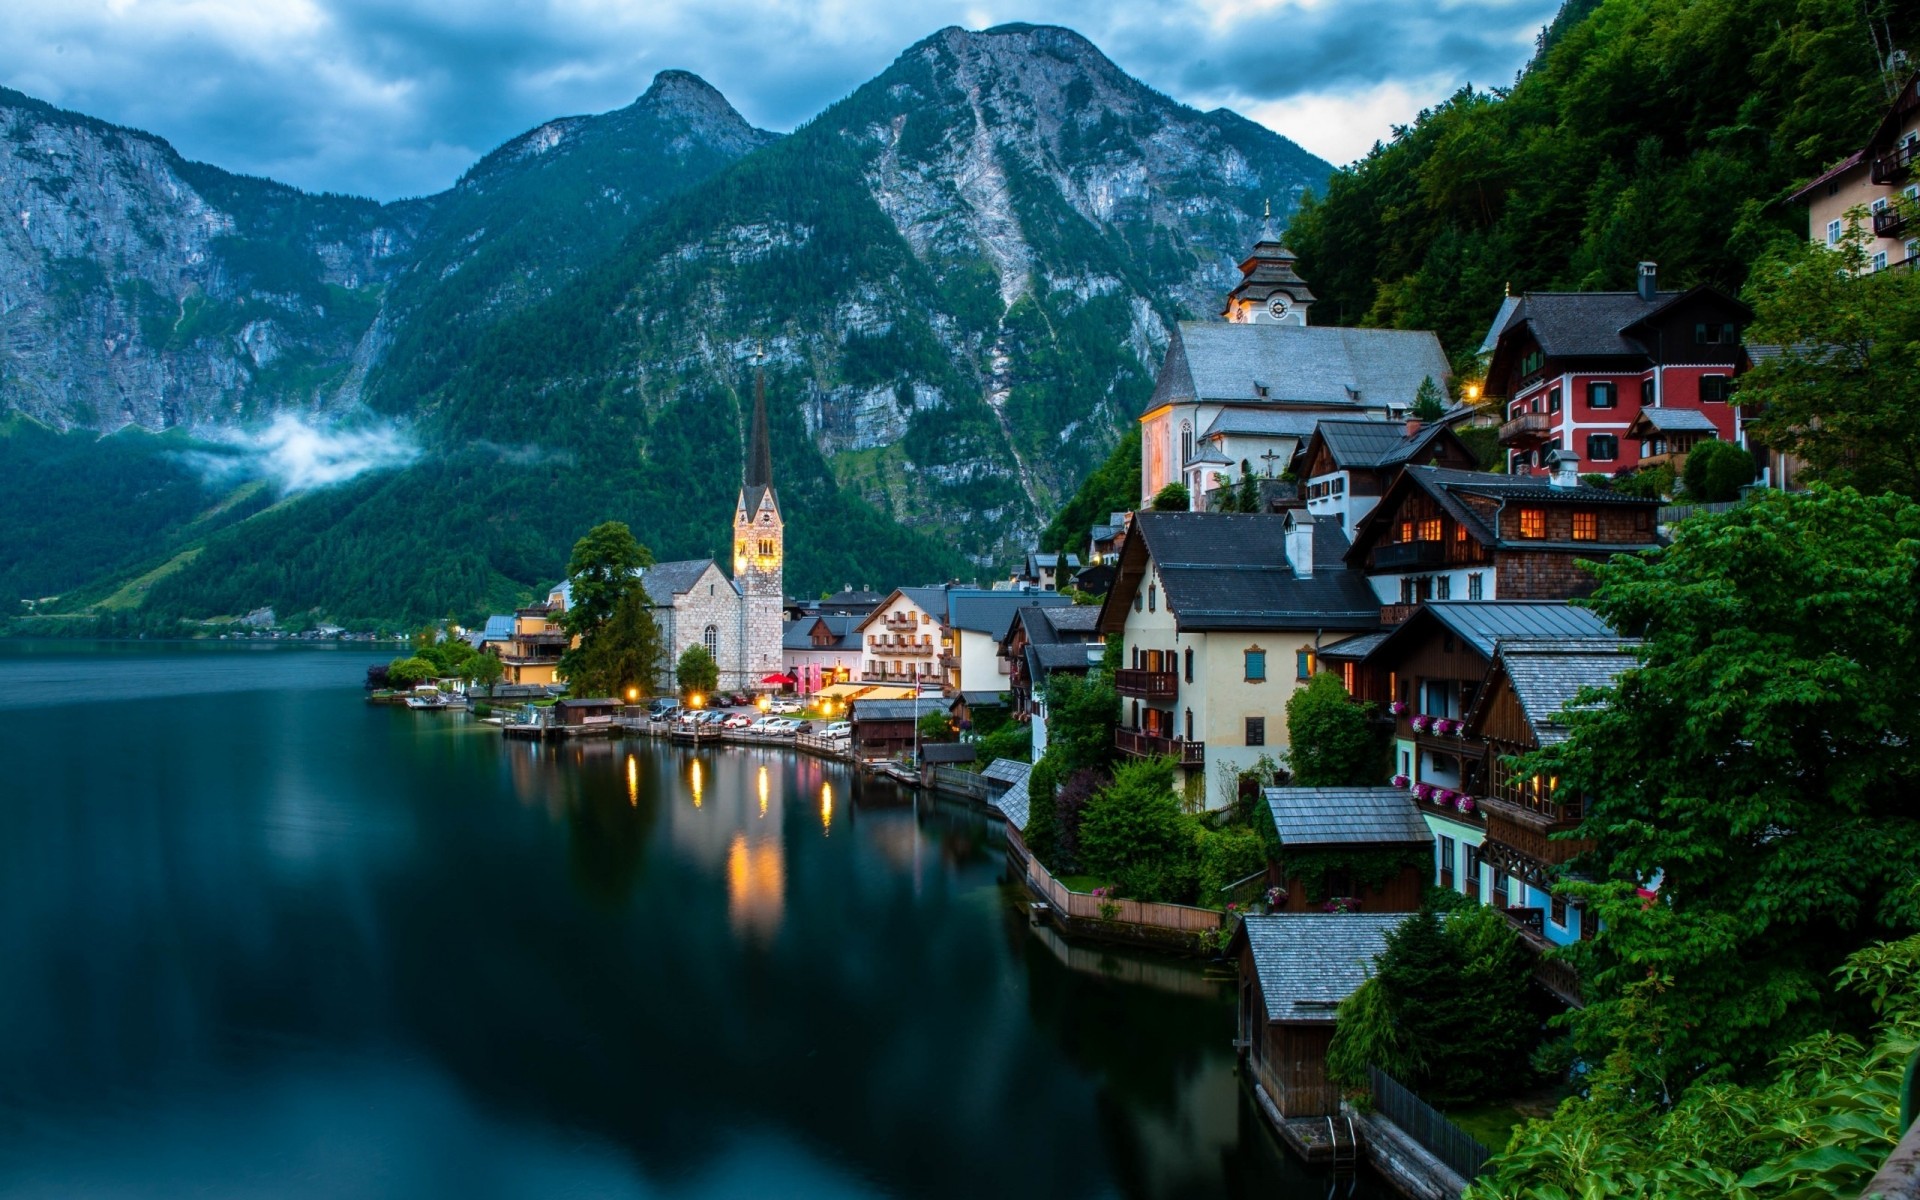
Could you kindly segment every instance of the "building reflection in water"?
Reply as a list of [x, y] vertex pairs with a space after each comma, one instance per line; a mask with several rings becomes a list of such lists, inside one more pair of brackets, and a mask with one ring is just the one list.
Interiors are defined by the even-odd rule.
[[726, 864], [729, 921], [736, 935], [763, 943], [770, 942], [779, 930], [784, 913], [786, 884], [784, 850], [777, 839], [751, 838], [744, 830], [735, 833], [729, 845]]

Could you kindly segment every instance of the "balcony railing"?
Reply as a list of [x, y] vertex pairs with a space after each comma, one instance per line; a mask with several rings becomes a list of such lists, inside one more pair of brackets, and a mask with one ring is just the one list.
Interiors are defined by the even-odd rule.
[[1911, 224], [1908, 212], [1898, 206], [1891, 204], [1872, 213], [1872, 227], [1876, 237], [1891, 238], [1901, 235]]
[[1381, 624], [1388, 626], [1397, 626], [1410, 618], [1419, 607], [1417, 603], [1383, 605], [1381, 612]]
[[1509, 420], [1500, 426], [1498, 439], [1501, 444], [1543, 439], [1551, 434], [1552, 414], [1533, 412], [1526, 412]]
[[911, 614], [891, 614], [883, 619], [883, 625], [890, 629], [900, 629], [919, 628], [919, 623], [916, 617]]
[[[1544, 911], [1536, 907], [1511, 907], [1498, 910], [1517, 929], [1522, 944], [1534, 957], [1533, 972], [1535, 981], [1562, 1001], [1575, 1008], [1585, 1007], [1578, 972], [1571, 964], [1561, 959], [1546, 957], [1547, 953], [1556, 947], [1544, 932]], [[1590, 914], [1582, 913], [1582, 920], [1590, 919]]]
[[1115, 687], [1121, 695], [1134, 698], [1166, 700], [1173, 699], [1177, 693], [1177, 679], [1174, 671], [1123, 668], [1115, 672]]
[[918, 644], [908, 643], [894, 643], [878, 641], [868, 643], [868, 653], [883, 656], [904, 656], [925, 657], [932, 656], [934, 649], [931, 642]]
[[1135, 757], [1172, 757], [1181, 765], [1187, 767], [1204, 765], [1205, 748], [1204, 743], [1154, 735], [1135, 730], [1117, 729], [1115, 736], [1115, 745], [1120, 752]]
[[1383, 544], [1375, 547], [1373, 551], [1373, 566], [1380, 570], [1397, 570], [1436, 567], [1444, 565], [1446, 554], [1446, 542], [1434, 540]]
[[1910, 142], [1896, 147], [1890, 154], [1873, 158], [1870, 169], [1870, 179], [1875, 184], [1884, 185], [1896, 183], [1908, 175], [1916, 158], [1920, 153], [1920, 144]]

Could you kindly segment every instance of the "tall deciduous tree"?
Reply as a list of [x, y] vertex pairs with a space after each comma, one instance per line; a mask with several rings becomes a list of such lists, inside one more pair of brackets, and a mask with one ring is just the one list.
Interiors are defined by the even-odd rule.
[[1351, 698], [1336, 676], [1325, 672], [1316, 674], [1289, 698], [1286, 708], [1289, 739], [1288, 764], [1295, 786], [1355, 786], [1379, 783], [1383, 774], [1382, 743], [1369, 721], [1369, 705]]
[[719, 673], [718, 666], [713, 657], [701, 643], [695, 643], [688, 646], [679, 657], [676, 666], [676, 676], [681, 694], [685, 696], [710, 694], [717, 686]]
[[1920, 274], [1912, 270], [1867, 272], [1856, 212], [1852, 234], [1835, 249], [1800, 244], [1761, 263], [1745, 289], [1757, 313], [1748, 340], [1779, 345], [1779, 353], [1762, 357], [1740, 381], [1741, 404], [1757, 411], [1754, 428], [1767, 445], [1802, 457], [1814, 478], [1867, 491], [1891, 490], [1920, 499]]
[[1576, 950], [1589, 1000], [1574, 1026], [1585, 1051], [1597, 1059], [1617, 1050], [1651, 1090], [1671, 1096], [1685, 1080], [1717, 1067], [1752, 1068], [1790, 1042], [1838, 1019], [1824, 980], [1850, 950], [1920, 925], [1920, 728], [1920, 506], [1901, 498], [1818, 488], [1799, 494], [1767, 493], [1725, 513], [1681, 523], [1670, 547], [1601, 565], [1593, 606], [1615, 629], [1644, 638], [1643, 662], [1570, 716], [1570, 737], [1524, 764], [1590, 804], [1582, 833], [1597, 844], [1581, 865], [1599, 883], [1565, 885], [1598, 907], [1605, 927]]
[[576, 695], [624, 696], [628, 694], [651, 695], [662, 656], [661, 638], [639, 573], [654, 562], [649, 550], [638, 542], [625, 524], [618, 521], [599, 524], [575, 544], [567, 567], [572, 597], [559, 622], [578, 642], [563, 654], [559, 668]]

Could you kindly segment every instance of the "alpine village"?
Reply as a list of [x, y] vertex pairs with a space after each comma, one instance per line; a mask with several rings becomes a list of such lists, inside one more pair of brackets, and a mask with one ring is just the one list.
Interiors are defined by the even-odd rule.
[[[460, 299], [419, 291], [431, 271], [392, 268], [380, 374], [436, 398], [414, 418], [459, 448], [296, 497], [253, 483], [197, 516], [142, 472], [180, 470], [185, 441], [159, 456], [128, 446], [206, 425], [164, 387], [149, 412], [135, 364], [115, 367], [120, 395], [42, 403], [19, 293], [0, 302], [9, 491], [64, 472], [1, 574], [23, 595], [12, 635], [404, 642], [365, 687], [396, 721], [485, 722], [516, 754], [643, 738], [719, 756], [778, 750], [892, 782], [899, 803], [972, 805], [989, 821], [1008, 903], [1067, 949], [1186, 964], [1233, 995], [1236, 1075], [1278, 1145], [1334, 1182], [1367, 1171], [1411, 1198], [1920, 1197], [1920, 233], [1920, 26], [1905, 6], [1759, 0], [1569, 0], [1512, 86], [1459, 92], [1350, 166], [1285, 183], [1277, 158], [1191, 132], [1195, 153], [1240, 157], [1242, 176], [1132, 174], [1131, 217], [1082, 215], [1003, 129], [992, 181], [886, 157], [971, 151], [943, 127], [891, 126], [900, 144], [844, 167], [823, 140], [966, 86], [1018, 102], [1118, 163], [1143, 122], [1202, 119], [1129, 81], [1073, 33], [1033, 25], [935, 35], [870, 87], [790, 136], [752, 130], [697, 78], [664, 74], [641, 105], [689, 104], [733, 141], [670, 222], [606, 231], [605, 264], [560, 260], [492, 331], [455, 315], [438, 342], [401, 319]], [[147, 139], [6, 92], [9, 176], [92, 142]], [[956, 178], [956, 208], [1016, 211], [966, 283], [941, 271], [968, 227], [898, 210]], [[119, 474], [174, 512], [129, 526], [151, 558], [84, 527], [88, 471]], [[272, 378], [277, 356], [317, 373], [325, 336], [250, 299], [245, 378]], [[469, 172], [460, 203], [515, 204], [517, 142]], [[57, 580], [36, 566], [37, 536], [87, 543], [91, 576]], [[475, 256], [472, 305], [533, 266]], [[452, 200], [397, 216], [421, 261]], [[69, 321], [95, 320], [72, 249], [64, 250]], [[754, 210], [816, 163], [829, 191]], [[121, 356], [185, 352], [181, 324]], [[1038, 59], [1096, 80], [1041, 87]], [[100, 293], [140, 309], [154, 289], [125, 282]], [[704, 308], [698, 351], [679, 331]], [[187, 170], [155, 149], [146, 170]]]

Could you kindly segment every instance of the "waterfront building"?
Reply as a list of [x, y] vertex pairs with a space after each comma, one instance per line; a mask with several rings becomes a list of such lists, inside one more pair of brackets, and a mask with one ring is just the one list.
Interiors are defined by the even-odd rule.
[[1098, 626], [1099, 608], [1090, 606], [1052, 607], [1033, 605], [1017, 609], [1001, 641], [999, 653], [1008, 665], [1007, 688], [1014, 720], [1031, 724], [1032, 756], [1037, 761], [1047, 745], [1046, 682], [1056, 673], [1085, 675], [1105, 652]]
[[1361, 572], [1346, 564], [1347, 540], [1335, 520], [1318, 521], [1296, 510], [1285, 514], [1142, 512], [1137, 515], [1096, 626], [1109, 639], [1122, 639], [1121, 666], [1115, 676], [1123, 707], [1115, 744], [1124, 755], [1174, 757], [1177, 785], [1189, 803], [1217, 809], [1234, 801], [1238, 775], [1264, 755], [1279, 757], [1287, 746], [1285, 707], [1294, 690], [1312, 676], [1321, 643], [1379, 627], [1380, 606]]
[[1407, 919], [1408, 913], [1286, 913], [1243, 917], [1226, 951], [1238, 969], [1238, 1022], [1236, 1038], [1252, 1081], [1285, 1120], [1337, 1114], [1343, 1090], [1327, 1077], [1326, 1053], [1335, 1029], [1337, 1008], [1373, 974], [1389, 934]]
[[941, 586], [899, 588], [855, 626], [862, 641], [861, 677], [863, 681], [939, 688], [948, 695], [961, 691], [1007, 691], [1010, 667], [999, 649], [1015, 612], [1024, 607], [1068, 607], [1072, 601], [1057, 592], [1031, 589], [984, 589]]
[[810, 695], [825, 687], [851, 682], [861, 670], [862, 643], [858, 628], [861, 616], [841, 613], [824, 613], [788, 620], [783, 631], [782, 654], [782, 671], [795, 680], [795, 690], [802, 695]]
[[1636, 290], [1621, 292], [1529, 292], [1502, 305], [1485, 380], [1485, 394], [1506, 413], [1498, 434], [1512, 475], [1547, 474], [1556, 451], [1573, 451], [1589, 472], [1611, 475], [1641, 466], [1641, 446], [1631, 431], [1643, 410], [1683, 409], [1703, 415], [1717, 438], [1747, 447], [1764, 461], [1765, 452], [1748, 443], [1740, 412], [1732, 400], [1734, 380], [1750, 364], [1741, 334], [1754, 314], [1746, 304], [1708, 284], [1683, 291], [1659, 291], [1656, 264], [1641, 262]]

